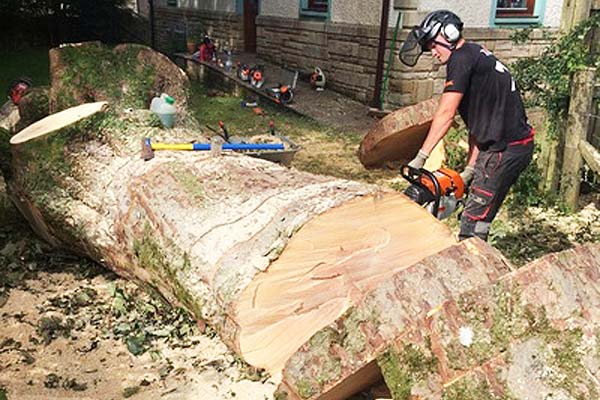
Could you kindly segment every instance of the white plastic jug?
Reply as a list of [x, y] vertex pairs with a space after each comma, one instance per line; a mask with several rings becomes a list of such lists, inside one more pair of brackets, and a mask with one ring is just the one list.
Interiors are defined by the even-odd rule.
[[176, 109], [174, 105], [175, 99], [167, 94], [163, 93], [160, 97], [154, 97], [151, 102], [150, 110], [157, 114], [162, 123], [165, 128], [172, 128], [174, 124], [175, 120]]

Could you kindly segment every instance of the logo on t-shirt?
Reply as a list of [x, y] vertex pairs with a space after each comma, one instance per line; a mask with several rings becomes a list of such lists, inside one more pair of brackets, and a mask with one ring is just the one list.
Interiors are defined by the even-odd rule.
[[444, 85], [444, 88], [447, 88], [454, 85], [454, 81], [452, 80], [448, 80], [450, 81], [446, 81]]

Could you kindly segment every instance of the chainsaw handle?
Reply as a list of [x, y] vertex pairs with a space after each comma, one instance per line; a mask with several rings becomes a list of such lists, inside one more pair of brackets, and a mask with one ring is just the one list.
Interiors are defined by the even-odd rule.
[[408, 165], [403, 165], [400, 169], [401, 176], [409, 182], [425, 190], [429, 191], [429, 188], [421, 182], [421, 177], [424, 175], [431, 180], [435, 190], [434, 197], [434, 201], [432, 213], [436, 218], [438, 214], [441, 196], [441, 189], [439, 183], [437, 179], [433, 173], [423, 168], [415, 168]]

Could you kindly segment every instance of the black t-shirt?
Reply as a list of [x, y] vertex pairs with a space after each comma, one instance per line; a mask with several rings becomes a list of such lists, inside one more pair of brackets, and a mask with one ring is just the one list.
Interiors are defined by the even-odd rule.
[[464, 95], [459, 106], [459, 113], [469, 129], [470, 134], [474, 136], [479, 148], [483, 150], [501, 151], [505, 149], [508, 142], [523, 139], [529, 135], [530, 130], [521, 97], [516, 85], [507, 68], [491, 53], [480, 45], [468, 42], [452, 52], [447, 65], [447, 79], [445, 85], [444, 92], [460, 92]]

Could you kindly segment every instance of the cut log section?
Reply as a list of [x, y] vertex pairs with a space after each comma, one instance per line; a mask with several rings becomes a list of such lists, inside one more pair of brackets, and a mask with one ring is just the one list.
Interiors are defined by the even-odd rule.
[[175, 98], [178, 120], [187, 119], [187, 100], [189, 85], [189, 80], [186, 74], [166, 56], [146, 46], [131, 43], [110, 47], [97, 42], [69, 43], [49, 51], [49, 65], [51, 85], [49, 96], [49, 109], [52, 113], [85, 103], [107, 101], [112, 105], [117, 105], [122, 108], [147, 109], [153, 97], [164, 92]]
[[[371, 131], [366, 134], [362, 141], [358, 152], [361, 163], [367, 168], [378, 168], [383, 167], [389, 162], [396, 162], [405, 165], [413, 159], [422, 145], [426, 137], [439, 101], [438, 96], [428, 100], [396, 110], [377, 122]], [[429, 165], [430, 171], [440, 167], [435, 165]]]
[[130, 116], [121, 120], [101, 103], [78, 106], [40, 120], [11, 139], [12, 167], [7, 183], [9, 193], [36, 231], [50, 243], [84, 254], [119, 273], [154, 287], [173, 303], [180, 304], [215, 327], [226, 342], [251, 364], [277, 373], [289, 357], [314, 332], [335, 320], [379, 283], [412, 264], [456, 243], [449, 229], [403, 195], [371, 185], [305, 173], [262, 160], [231, 153], [215, 156], [201, 152], [160, 152], [148, 163], [140, 159], [140, 141], [149, 128]]
[[471, 239], [426, 259], [386, 281], [335, 322], [317, 333], [292, 356], [285, 368], [279, 397], [289, 399], [344, 399], [376, 383], [383, 375], [394, 399], [423, 398], [513, 398], [517, 399], [546, 398], [553, 393], [564, 393], [567, 398], [596, 398], [600, 388], [597, 367], [600, 357], [596, 350], [600, 323], [600, 244], [589, 245], [544, 257], [508, 274], [509, 263], [478, 239]]
[[280, 257], [266, 271], [255, 278], [241, 295], [237, 309], [237, 319], [240, 326], [240, 339], [241, 352], [249, 363], [265, 368], [272, 373], [280, 371], [288, 357], [316, 331], [341, 315], [350, 305], [354, 304], [381, 282], [423, 258], [455, 243], [449, 236], [447, 229], [401, 195], [387, 194], [378, 199], [372, 198], [354, 200], [311, 220], [294, 236]]

